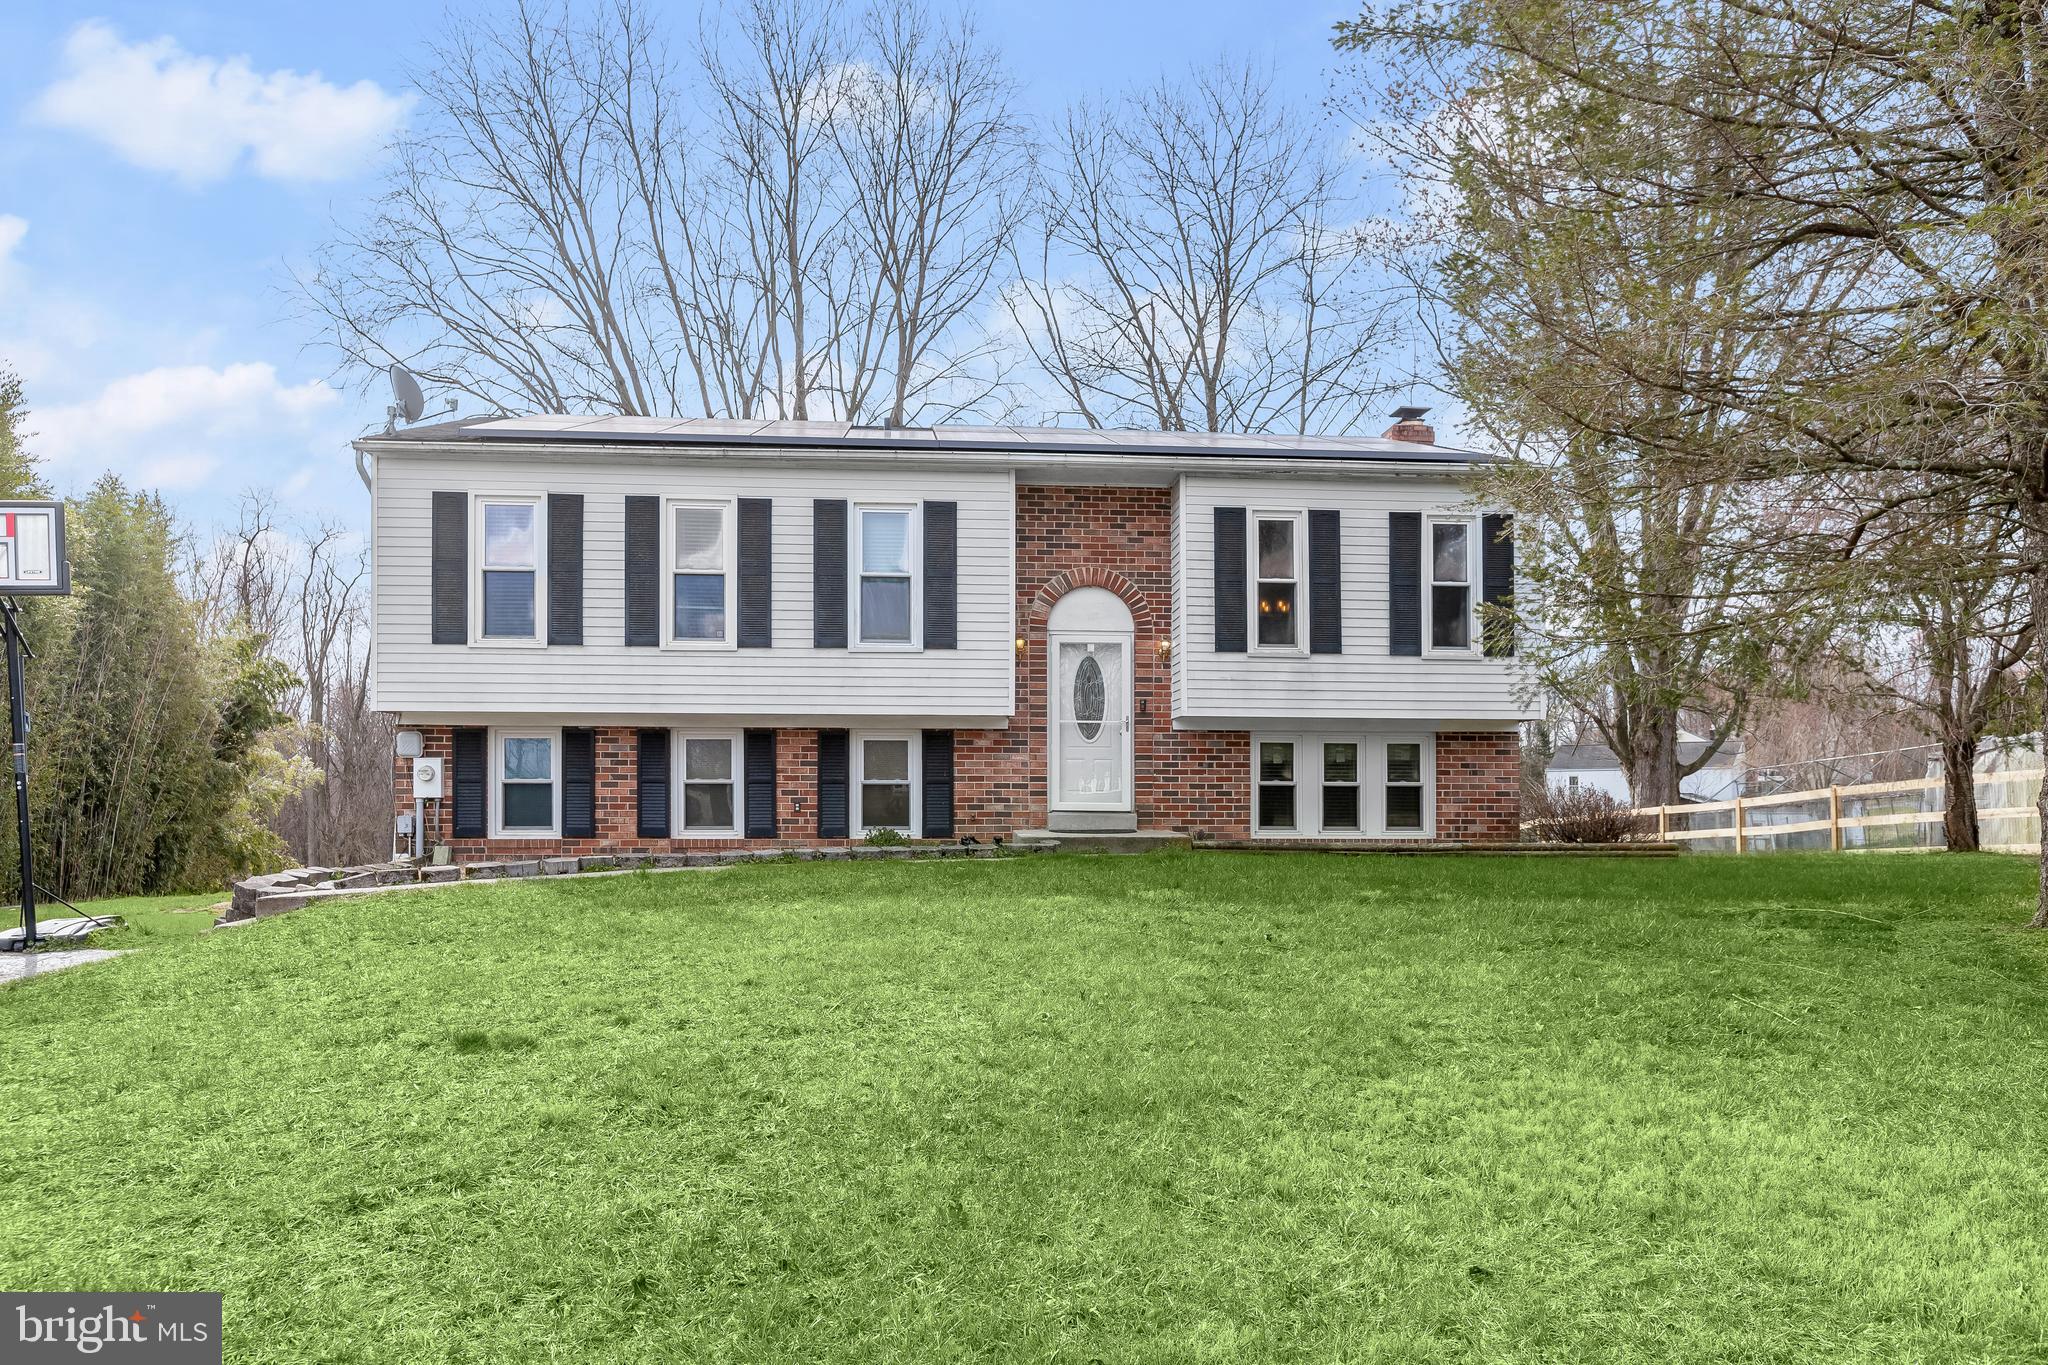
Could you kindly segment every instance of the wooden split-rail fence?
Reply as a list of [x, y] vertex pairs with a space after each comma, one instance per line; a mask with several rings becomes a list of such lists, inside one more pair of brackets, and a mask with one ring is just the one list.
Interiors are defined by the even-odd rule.
[[[1944, 783], [1937, 777], [1836, 786], [1711, 802], [1635, 808], [1646, 833], [1702, 851], [1760, 852], [1805, 849], [1900, 851], [1944, 848]], [[2036, 768], [1977, 775], [1980, 843], [1988, 851], [2038, 854], [2040, 847], [2040, 827], [2034, 801], [2043, 770]]]

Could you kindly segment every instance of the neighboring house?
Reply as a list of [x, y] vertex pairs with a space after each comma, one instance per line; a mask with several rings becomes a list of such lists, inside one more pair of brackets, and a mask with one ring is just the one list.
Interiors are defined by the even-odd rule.
[[[1020, 830], [1171, 830], [1228, 841], [1263, 837], [1509, 839], [1518, 837], [1517, 665], [1504, 632], [1482, 639], [1480, 603], [1511, 593], [1514, 551], [1509, 519], [1473, 509], [1459, 481], [1484, 455], [1441, 447], [1413, 411], [1384, 438], [1263, 437], [1070, 430], [542, 417], [452, 422], [367, 438], [374, 532], [373, 705], [417, 732], [451, 779], [427, 830], [461, 857], [837, 843], [881, 827], [923, 837], [1007, 837]], [[398, 762], [398, 811], [412, 810], [408, 762]]]
[[[1563, 745], [1555, 751], [1546, 769], [1546, 780], [1551, 787], [1573, 789], [1588, 787], [1598, 789], [1627, 804], [1631, 797], [1626, 773], [1618, 757], [1608, 746], [1596, 743]], [[1740, 791], [1744, 751], [1740, 738], [1729, 740], [1704, 766], [1679, 780], [1682, 801], [1711, 802], [1733, 799]], [[1693, 762], [1706, 747], [1705, 739], [1682, 733], [1677, 746], [1680, 765]]]

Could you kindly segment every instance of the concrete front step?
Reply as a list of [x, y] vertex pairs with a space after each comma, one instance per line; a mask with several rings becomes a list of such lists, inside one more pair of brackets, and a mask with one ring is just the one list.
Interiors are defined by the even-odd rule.
[[1184, 849], [1191, 846], [1190, 836], [1175, 831], [1147, 830], [1117, 832], [1103, 831], [1082, 831], [1020, 830], [1013, 835], [1012, 844], [1020, 850], [1121, 854], [1138, 854], [1163, 849]]

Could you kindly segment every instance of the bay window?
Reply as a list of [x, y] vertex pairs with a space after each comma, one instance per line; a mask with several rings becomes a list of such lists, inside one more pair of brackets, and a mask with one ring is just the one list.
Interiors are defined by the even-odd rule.
[[483, 496], [476, 499], [478, 602], [477, 637], [485, 640], [538, 642], [536, 606], [541, 549], [540, 506], [539, 498]]

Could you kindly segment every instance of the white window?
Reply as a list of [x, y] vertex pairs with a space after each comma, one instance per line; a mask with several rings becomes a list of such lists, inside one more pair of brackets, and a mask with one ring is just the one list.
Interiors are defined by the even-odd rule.
[[1384, 746], [1384, 766], [1383, 820], [1386, 832], [1417, 834], [1426, 830], [1424, 742], [1417, 740], [1388, 740]]
[[529, 496], [515, 497], [478, 496], [474, 506], [476, 556], [475, 611], [474, 637], [485, 641], [538, 643], [537, 592], [543, 549], [541, 499]]
[[1253, 643], [1259, 649], [1298, 651], [1306, 633], [1300, 625], [1303, 597], [1300, 591], [1301, 518], [1299, 513], [1258, 513], [1254, 518], [1252, 591]]
[[1320, 825], [1325, 832], [1356, 832], [1363, 829], [1360, 776], [1360, 746], [1356, 741], [1325, 741], [1322, 745], [1322, 783], [1320, 807]]
[[732, 561], [734, 542], [731, 502], [675, 502], [667, 504], [670, 578], [669, 642], [681, 646], [723, 646], [730, 641], [730, 624], [735, 614], [736, 577]]
[[1263, 831], [1294, 831], [1298, 829], [1295, 770], [1295, 744], [1290, 741], [1261, 740], [1256, 744], [1256, 827]]
[[1430, 521], [1426, 552], [1429, 589], [1430, 645], [1433, 650], [1470, 651], [1473, 640], [1472, 544], [1475, 539], [1470, 521]]
[[918, 568], [915, 539], [916, 519], [915, 508], [862, 506], [855, 508], [854, 586], [855, 640], [864, 645], [916, 647], [918, 634], [917, 591]]
[[676, 760], [681, 792], [675, 831], [682, 836], [734, 835], [737, 831], [736, 814], [740, 807], [736, 783], [739, 765], [737, 761], [738, 738], [737, 734], [679, 734], [676, 738]]
[[1251, 754], [1252, 825], [1254, 835], [1341, 838], [1428, 838], [1433, 827], [1432, 737], [1425, 734], [1387, 737], [1337, 732], [1254, 734]]
[[891, 829], [914, 835], [917, 788], [916, 773], [917, 745], [910, 736], [860, 736], [856, 744], [856, 786], [858, 803], [853, 824], [854, 830]]
[[495, 803], [496, 833], [512, 837], [553, 835], [559, 827], [559, 731], [504, 731], [494, 734]]

